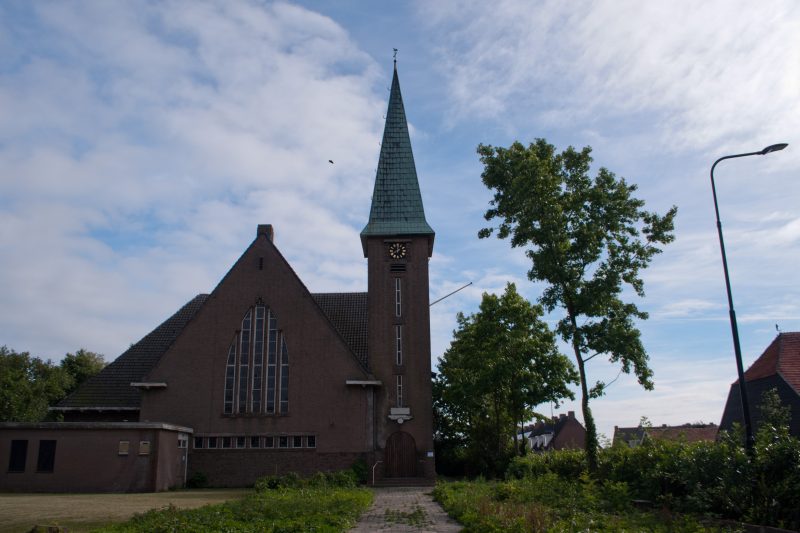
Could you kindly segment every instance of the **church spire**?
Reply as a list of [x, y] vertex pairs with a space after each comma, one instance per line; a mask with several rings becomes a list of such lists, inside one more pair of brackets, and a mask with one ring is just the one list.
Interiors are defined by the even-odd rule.
[[399, 83], [395, 58], [394, 70], [386, 120], [368, 223], [361, 233], [362, 246], [366, 257], [366, 238], [374, 236], [428, 235], [429, 250], [432, 250], [433, 240], [435, 233], [426, 221], [422, 201]]

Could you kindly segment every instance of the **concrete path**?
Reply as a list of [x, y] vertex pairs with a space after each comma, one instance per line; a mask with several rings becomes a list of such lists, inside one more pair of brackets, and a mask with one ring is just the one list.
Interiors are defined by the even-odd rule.
[[390, 487], [373, 489], [375, 495], [373, 505], [361, 518], [351, 533], [367, 533], [380, 532], [384, 533], [407, 532], [452, 533], [461, 531], [462, 527], [445, 513], [441, 506], [432, 499], [432, 487]]

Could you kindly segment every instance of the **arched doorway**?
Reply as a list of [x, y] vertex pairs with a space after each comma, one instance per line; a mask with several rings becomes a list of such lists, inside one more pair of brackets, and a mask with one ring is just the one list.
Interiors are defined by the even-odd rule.
[[387, 439], [384, 454], [385, 452], [386, 477], [414, 477], [417, 475], [416, 470], [416, 448], [414, 438], [408, 433], [401, 431], [396, 431]]

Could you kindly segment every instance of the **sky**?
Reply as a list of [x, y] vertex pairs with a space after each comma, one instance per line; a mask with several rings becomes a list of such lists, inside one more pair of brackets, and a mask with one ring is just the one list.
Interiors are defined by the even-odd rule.
[[[635, 426], [644, 415], [655, 425], [720, 421], [728, 389], [736, 373], [709, 178], [710, 164], [723, 155], [756, 151], [776, 142], [790, 143], [782, 152], [721, 162], [715, 175], [745, 365], [751, 364], [780, 331], [800, 331], [800, 274], [795, 263], [800, 247], [800, 138], [800, 4], [792, 1], [573, 1], [500, 0], [493, 3], [451, 0], [394, 2], [127, 1], [7, 1], [0, 5], [0, 343], [54, 361], [80, 348], [102, 353], [109, 362], [198, 293], [209, 293], [252, 241], [258, 223], [273, 223], [276, 244], [311, 292], [366, 291], [366, 266], [358, 235], [367, 220], [391, 78], [394, 47], [427, 218], [437, 235], [429, 273], [431, 302], [471, 281], [472, 285], [431, 308], [433, 364], [449, 345], [457, 312], [475, 313], [483, 292], [501, 293], [508, 281], [533, 302], [545, 287], [527, 280], [528, 259], [505, 240], [476, 238], [492, 193], [481, 184], [480, 143], [502, 146], [544, 138], [558, 148], [592, 146], [593, 174], [602, 166], [635, 184], [648, 209], [662, 213], [677, 204], [676, 238], [644, 273], [646, 298], [632, 298], [651, 318], [639, 324], [654, 374], [655, 390], [645, 392], [633, 377], [622, 374], [592, 406], [600, 432], [611, 438], [614, 425]], [[597, 357], [587, 367], [589, 380], [614, 380], [620, 369]], [[580, 409], [577, 401], [539, 408], [546, 414]], [[552, 326], [562, 316], [556, 310], [546, 318]]]

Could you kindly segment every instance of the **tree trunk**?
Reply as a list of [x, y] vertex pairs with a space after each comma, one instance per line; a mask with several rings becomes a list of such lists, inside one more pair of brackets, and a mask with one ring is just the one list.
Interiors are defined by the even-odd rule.
[[584, 361], [581, 356], [580, 345], [580, 340], [575, 316], [571, 309], [572, 308], [568, 308], [568, 315], [573, 328], [572, 343], [579, 372], [581, 387], [581, 399], [582, 411], [586, 433], [585, 449], [587, 457], [588, 468], [591, 475], [595, 475], [597, 471], [598, 461], [598, 447], [596, 427], [591, 410], [589, 406], [589, 394], [587, 385]]

